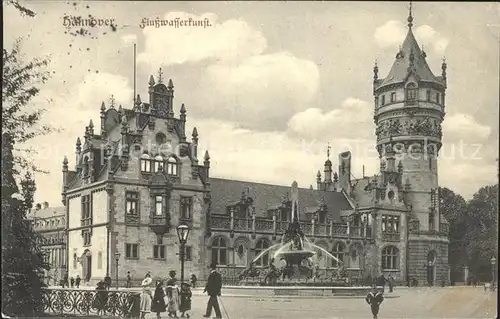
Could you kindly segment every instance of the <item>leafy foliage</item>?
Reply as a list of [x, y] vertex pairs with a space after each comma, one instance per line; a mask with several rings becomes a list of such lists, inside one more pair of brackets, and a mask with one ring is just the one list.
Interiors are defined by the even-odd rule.
[[[21, 42], [18, 38], [14, 44], [12, 50], [3, 49], [2, 104], [2, 126], [3, 132], [9, 133], [15, 143], [23, 143], [37, 136], [46, 134], [55, 131], [51, 126], [41, 125], [40, 121], [45, 110], [32, 107], [32, 100], [40, 92], [36, 85], [45, 83], [50, 78], [50, 73], [44, 69], [49, 63], [49, 59], [36, 59], [24, 64], [20, 48], [21, 48]], [[36, 153], [33, 149], [27, 148], [15, 149], [21, 153], [13, 159], [17, 167], [14, 174], [19, 174], [19, 169], [40, 171], [26, 155], [30, 153]]]
[[38, 237], [26, 216], [28, 209], [32, 206], [34, 193], [36, 189], [35, 182], [28, 173], [21, 181], [22, 188], [20, 193], [11, 168], [14, 166], [12, 153], [13, 143], [9, 135], [5, 133], [2, 136], [2, 195], [1, 199], [2, 209], [2, 312], [10, 315], [25, 316], [33, 316], [40, 313], [42, 309], [43, 272], [49, 268], [44, 259], [44, 254], [36, 243]]

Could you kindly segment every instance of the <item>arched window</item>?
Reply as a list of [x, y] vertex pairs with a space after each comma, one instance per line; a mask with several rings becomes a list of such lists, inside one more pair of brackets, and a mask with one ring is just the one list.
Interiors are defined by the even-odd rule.
[[227, 242], [225, 238], [221, 237], [218, 237], [213, 240], [212, 245], [212, 262], [217, 264], [218, 265], [226, 265], [227, 261]]
[[413, 83], [411, 83], [406, 86], [406, 97], [407, 101], [415, 101], [417, 98], [417, 89], [415, 84]]
[[167, 165], [167, 173], [168, 175], [172, 175], [176, 176], [177, 174], [177, 161], [174, 157], [170, 157], [168, 160]]
[[[255, 257], [256, 257], [268, 248], [269, 248], [269, 244], [267, 240], [263, 239], [260, 239], [256, 244], [255, 253]], [[269, 263], [269, 253], [267, 252], [257, 260], [255, 264], [258, 266], [267, 266]]]
[[383, 270], [388, 269], [399, 269], [399, 251], [396, 247], [392, 246], [386, 246], [382, 251], [382, 268]]
[[159, 172], [163, 170], [163, 157], [159, 155], [157, 155], [154, 159], [154, 170], [155, 172]]
[[141, 171], [144, 172], [150, 172], [151, 170], [151, 159], [149, 155], [147, 154], [142, 154], [140, 159]]
[[83, 168], [83, 172], [82, 172], [84, 177], [88, 176], [89, 172], [89, 161], [88, 157], [85, 157], [84, 159]]
[[[337, 242], [334, 246], [332, 251], [332, 255], [338, 259], [339, 261], [344, 262], [345, 248], [346, 248], [344, 244], [340, 242]], [[333, 267], [337, 267], [339, 266], [336, 260], [333, 260]]]

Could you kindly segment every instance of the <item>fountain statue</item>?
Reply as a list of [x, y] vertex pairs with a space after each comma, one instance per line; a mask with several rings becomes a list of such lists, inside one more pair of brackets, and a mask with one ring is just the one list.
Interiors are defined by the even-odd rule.
[[[314, 264], [312, 256], [315, 256], [317, 251], [321, 251], [323, 255], [336, 261], [340, 268], [342, 268], [342, 262], [323, 248], [312, 243], [306, 238], [300, 227], [298, 205], [298, 183], [294, 181], [291, 188], [291, 200], [292, 204], [290, 222], [287, 229], [283, 234], [280, 243], [273, 245], [262, 252], [251, 261], [250, 267], [244, 270], [240, 275], [240, 279], [252, 277], [258, 277], [261, 273], [254, 268], [255, 262], [267, 254], [271, 254], [270, 264], [265, 275], [264, 282], [269, 285], [276, 285], [279, 278], [282, 282], [286, 279], [293, 284], [305, 280], [306, 282], [314, 277], [319, 279], [319, 266]], [[282, 266], [280, 270], [275, 264], [277, 260]], [[344, 280], [337, 275], [334, 279], [337, 280]]]

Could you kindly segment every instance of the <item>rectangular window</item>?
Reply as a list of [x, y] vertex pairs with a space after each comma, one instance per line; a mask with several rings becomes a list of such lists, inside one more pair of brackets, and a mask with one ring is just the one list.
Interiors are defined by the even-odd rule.
[[399, 233], [399, 228], [400, 220], [399, 216], [382, 215], [382, 230], [383, 232], [394, 233]]
[[427, 101], [431, 101], [431, 90], [427, 90], [426, 93], [426, 99]]
[[383, 95], [381, 96], [382, 100], [381, 98], [381, 104], [382, 106], [385, 105], [385, 96]]
[[192, 219], [192, 198], [190, 197], [181, 197], [180, 202], [181, 218], [184, 219]]
[[439, 104], [440, 100], [440, 93], [436, 93], [436, 101], [435, 102]]
[[379, 101], [378, 97], [375, 97], [375, 107], [378, 108], [379, 106]]
[[156, 259], [165, 259], [165, 245], [153, 245], [153, 258]]
[[443, 105], [444, 107], [445, 103], [445, 96], [443, 93], [441, 96], [441, 105]]
[[133, 259], [137, 259], [139, 258], [138, 253], [138, 244], [125, 244], [125, 258]]
[[429, 215], [429, 219], [428, 221], [429, 225], [429, 229], [430, 231], [434, 231], [435, 230], [434, 215], [435, 214], [431, 213]]
[[81, 215], [82, 217], [82, 221], [81, 219], [82, 226], [86, 226], [91, 224], [91, 206], [90, 195], [86, 195], [81, 197], [82, 211]]
[[155, 212], [156, 216], [160, 216], [163, 215], [163, 198], [161, 195], [157, 195], [156, 197], [155, 195]]
[[395, 102], [396, 100], [396, 94], [397, 93], [393, 92], [391, 94], [391, 102]]
[[126, 194], [126, 214], [133, 215], [138, 215], [138, 207], [139, 197], [138, 192], [131, 192], [127, 191]]
[[91, 244], [91, 234], [89, 230], [84, 230], [82, 235], [83, 237], [83, 245], [86, 246], [90, 246]]
[[319, 214], [319, 223], [325, 223], [326, 221], [326, 215], [324, 211], [320, 211]]

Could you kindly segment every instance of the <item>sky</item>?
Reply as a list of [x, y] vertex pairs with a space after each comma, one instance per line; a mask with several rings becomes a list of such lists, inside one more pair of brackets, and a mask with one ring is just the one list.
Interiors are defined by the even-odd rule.
[[[90, 119], [100, 124], [99, 112], [102, 101], [109, 106], [111, 96], [125, 108], [132, 108], [134, 71], [133, 44], [137, 45], [136, 84], [143, 101], [147, 100], [147, 84], [151, 73], [156, 79], [161, 66], [164, 79], [172, 79], [175, 87], [174, 111], [178, 117], [181, 103], [185, 104], [187, 111], [187, 131], [197, 128], [199, 135], [199, 153], [209, 150], [211, 158], [211, 176], [284, 185], [297, 181], [301, 188], [316, 184], [316, 172], [323, 169], [327, 146], [330, 142], [333, 164], [337, 167], [337, 154], [349, 149], [353, 154], [352, 164], [353, 176], [371, 175], [378, 174], [379, 165], [373, 117], [373, 65], [377, 61], [380, 77], [385, 77], [407, 32], [408, 3], [398, 2], [117, 2], [30, 1], [22, 3], [37, 13], [34, 18], [23, 17], [11, 6], [4, 4], [4, 47], [9, 49], [17, 38], [21, 38], [25, 61], [37, 57], [48, 57], [51, 61], [46, 69], [53, 74], [29, 107], [47, 109], [42, 122], [59, 128], [60, 132], [35, 138], [27, 144], [37, 150], [36, 163], [49, 174], [36, 174], [37, 187], [36, 202], [47, 201], [53, 206], [61, 206], [63, 156], [68, 155], [70, 169], [75, 169], [75, 138], [82, 137]], [[439, 161], [439, 183], [469, 199], [480, 187], [497, 183], [499, 93], [499, 57], [500, 5], [492, 3], [418, 2], [413, 4], [414, 30], [417, 41], [426, 50], [428, 63], [435, 74], [440, 75], [443, 56], [447, 63], [446, 115], [443, 125], [443, 144]], [[193, 27], [151, 26], [141, 27], [144, 19], [209, 21], [209, 25]], [[114, 26], [81, 27], [65, 26], [65, 17], [112, 19]]]

